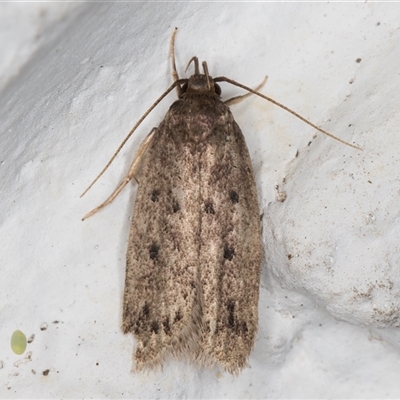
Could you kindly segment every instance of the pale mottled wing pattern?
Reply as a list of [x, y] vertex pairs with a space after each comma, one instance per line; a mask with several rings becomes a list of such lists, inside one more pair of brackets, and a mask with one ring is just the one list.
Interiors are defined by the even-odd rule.
[[257, 326], [258, 289], [261, 259], [261, 239], [257, 195], [251, 163], [244, 139], [228, 108], [217, 97], [203, 98], [195, 97], [175, 102], [155, 133], [144, 160], [133, 216], [128, 248], [122, 331], [134, 333], [138, 343], [135, 356], [137, 369], [160, 365], [167, 354], [178, 355], [184, 352], [207, 366], [217, 361], [228, 372], [235, 373], [244, 367], [253, 345]]
[[138, 341], [135, 357], [137, 369], [161, 365], [167, 354], [177, 354], [187, 351], [198, 342], [201, 311], [198, 282], [198, 238], [199, 212], [187, 204], [197, 204], [199, 200], [198, 183], [198, 176], [186, 167], [191, 164], [190, 155], [181, 153], [182, 143], [176, 143], [165, 131], [167, 117], [157, 130], [145, 158], [142, 172], [139, 179], [147, 184], [139, 185], [135, 203], [132, 223], [128, 246], [123, 318], [123, 332], [133, 332]]
[[256, 186], [251, 161], [244, 138], [238, 126], [229, 112], [226, 125], [220, 128], [207, 143], [207, 147], [202, 155], [201, 194], [202, 201], [201, 214], [201, 250], [199, 256], [201, 282], [204, 301], [202, 347], [198, 355], [202, 358], [207, 354], [217, 360], [224, 369], [231, 373], [237, 373], [246, 366], [248, 357], [253, 347], [258, 325], [258, 309], [259, 285], [262, 251], [259, 211]]

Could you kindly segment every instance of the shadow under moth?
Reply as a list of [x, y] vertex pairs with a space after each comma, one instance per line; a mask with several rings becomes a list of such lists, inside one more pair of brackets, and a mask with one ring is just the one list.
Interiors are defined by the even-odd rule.
[[[241, 100], [251, 94], [256, 94], [283, 108], [325, 134], [332, 136], [289, 109], [257, 91], [263, 84], [254, 90], [225, 77], [212, 78], [204, 61], [201, 74], [197, 57], [193, 57], [189, 62], [194, 64], [194, 74], [188, 79], [179, 79], [175, 64], [174, 45], [176, 28], [171, 37], [171, 51], [173, 83], [134, 126], [104, 169], [84, 193], [85, 194], [109, 166], [125, 143], [143, 120], [164, 97], [176, 87], [179, 99], [173, 103], [160, 125], [152, 130], [142, 143], [125, 179], [107, 200], [84, 217], [89, 217], [111, 202], [132, 178], [138, 177], [139, 184], [134, 207], [127, 250], [122, 329], [124, 333], [131, 333], [136, 337], [135, 370], [160, 367], [168, 356], [186, 357], [202, 366], [211, 367], [216, 364], [225, 371], [237, 375], [246, 365], [257, 334], [259, 288], [262, 254], [260, 216], [256, 185], [251, 161], [244, 137], [227, 104]], [[221, 90], [217, 83], [224, 81], [248, 90], [248, 94], [223, 102], [220, 98]]]

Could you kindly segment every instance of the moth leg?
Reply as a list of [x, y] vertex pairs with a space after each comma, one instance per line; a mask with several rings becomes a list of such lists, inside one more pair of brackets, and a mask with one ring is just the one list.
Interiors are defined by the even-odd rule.
[[[233, 97], [223, 102], [228, 106], [232, 106], [230, 105], [236, 104], [240, 102], [253, 94], [252, 92], [246, 93], [248, 94]], [[261, 83], [253, 90], [258, 91], [265, 85], [265, 84], [268, 78], [269, 77], [265, 77]]]
[[85, 215], [82, 219], [83, 221], [93, 215], [112, 202], [129, 182], [133, 178], [137, 181], [135, 177], [148, 148], [152, 142], [157, 128], [153, 128], [146, 138], [142, 142], [134, 158], [127, 175], [121, 183], [109, 197], [101, 204]]

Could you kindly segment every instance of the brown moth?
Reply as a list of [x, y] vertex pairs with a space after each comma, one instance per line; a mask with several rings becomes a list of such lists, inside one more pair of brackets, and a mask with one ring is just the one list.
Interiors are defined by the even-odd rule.
[[179, 100], [174, 103], [153, 135], [145, 156], [135, 203], [128, 246], [122, 329], [125, 333], [132, 332], [138, 341], [135, 357], [137, 369], [160, 365], [168, 354], [178, 355], [187, 353], [191, 359], [200, 361], [203, 365], [211, 365], [216, 361], [224, 370], [237, 374], [246, 364], [257, 332], [259, 287], [262, 247], [258, 199], [252, 164], [244, 138], [229, 109], [219, 98], [220, 89], [206, 72], [199, 74], [198, 60], [194, 59], [195, 71], [182, 89]]
[[224, 77], [212, 79], [204, 62], [201, 74], [197, 57], [193, 57], [194, 73], [189, 79], [179, 79], [175, 64], [174, 49], [175, 29], [171, 41], [171, 56], [174, 82], [137, 123], [109, 162], [87, 191], [109, 165], [136, 128], [165, 95], [176, 87], [179, 99], [173, 103], [160, 125], [151, 132], [142, 144], [126, 178], [111, 196], [102, 204], [84, 217], [88, 217], [111, 202], [141, 168], [128, 243], [122, 329], [124, 333], [132, 333], [138, 341], [134, 357], [136, 370], [159, 367], [168, 356], [183, 356], [203, 366], [211, 367], [216, 364], [228, 373], [237, 374], [246, 366], [257, 334], [259, 288], [262, 254], [260, 214], [253, 168], [244, 137], [227, 105], [248, 95], [223, 102], [220, 98], [221, 91], [216, 82], [224, 81], [234, 84], [277, 104], [317, 129], [331, 136], [284, 106], [250, 88]]

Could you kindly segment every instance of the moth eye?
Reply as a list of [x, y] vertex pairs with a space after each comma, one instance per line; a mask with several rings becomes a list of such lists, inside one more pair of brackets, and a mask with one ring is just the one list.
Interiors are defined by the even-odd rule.
[[218, 84], [214, 83], [214, 87], [215, 93], [219, 96], [220, 96], [222, 92], [220, 86]]
[[17, 330], [12, 334], [11, 339], [11, 348], [14, 353], [20, 355], [24, 353], [26, 349], [27, 345], [27, 340], [25, 334], [19, 330]]
[[229, 192], [229, 196], [233, 204], [235, 204], [239, 202], [239, 195], [236, 191], [232, 190]]
[[182, 94], [186, 93], [188, 86], [188, 85], [186, 82], [181, 88], [181, 94]]
[[232, 260], [235, 253], [235, 251], [233, 247], [225, 246], [224, 249], [224, 259], [226, 259], [230, 261]]

